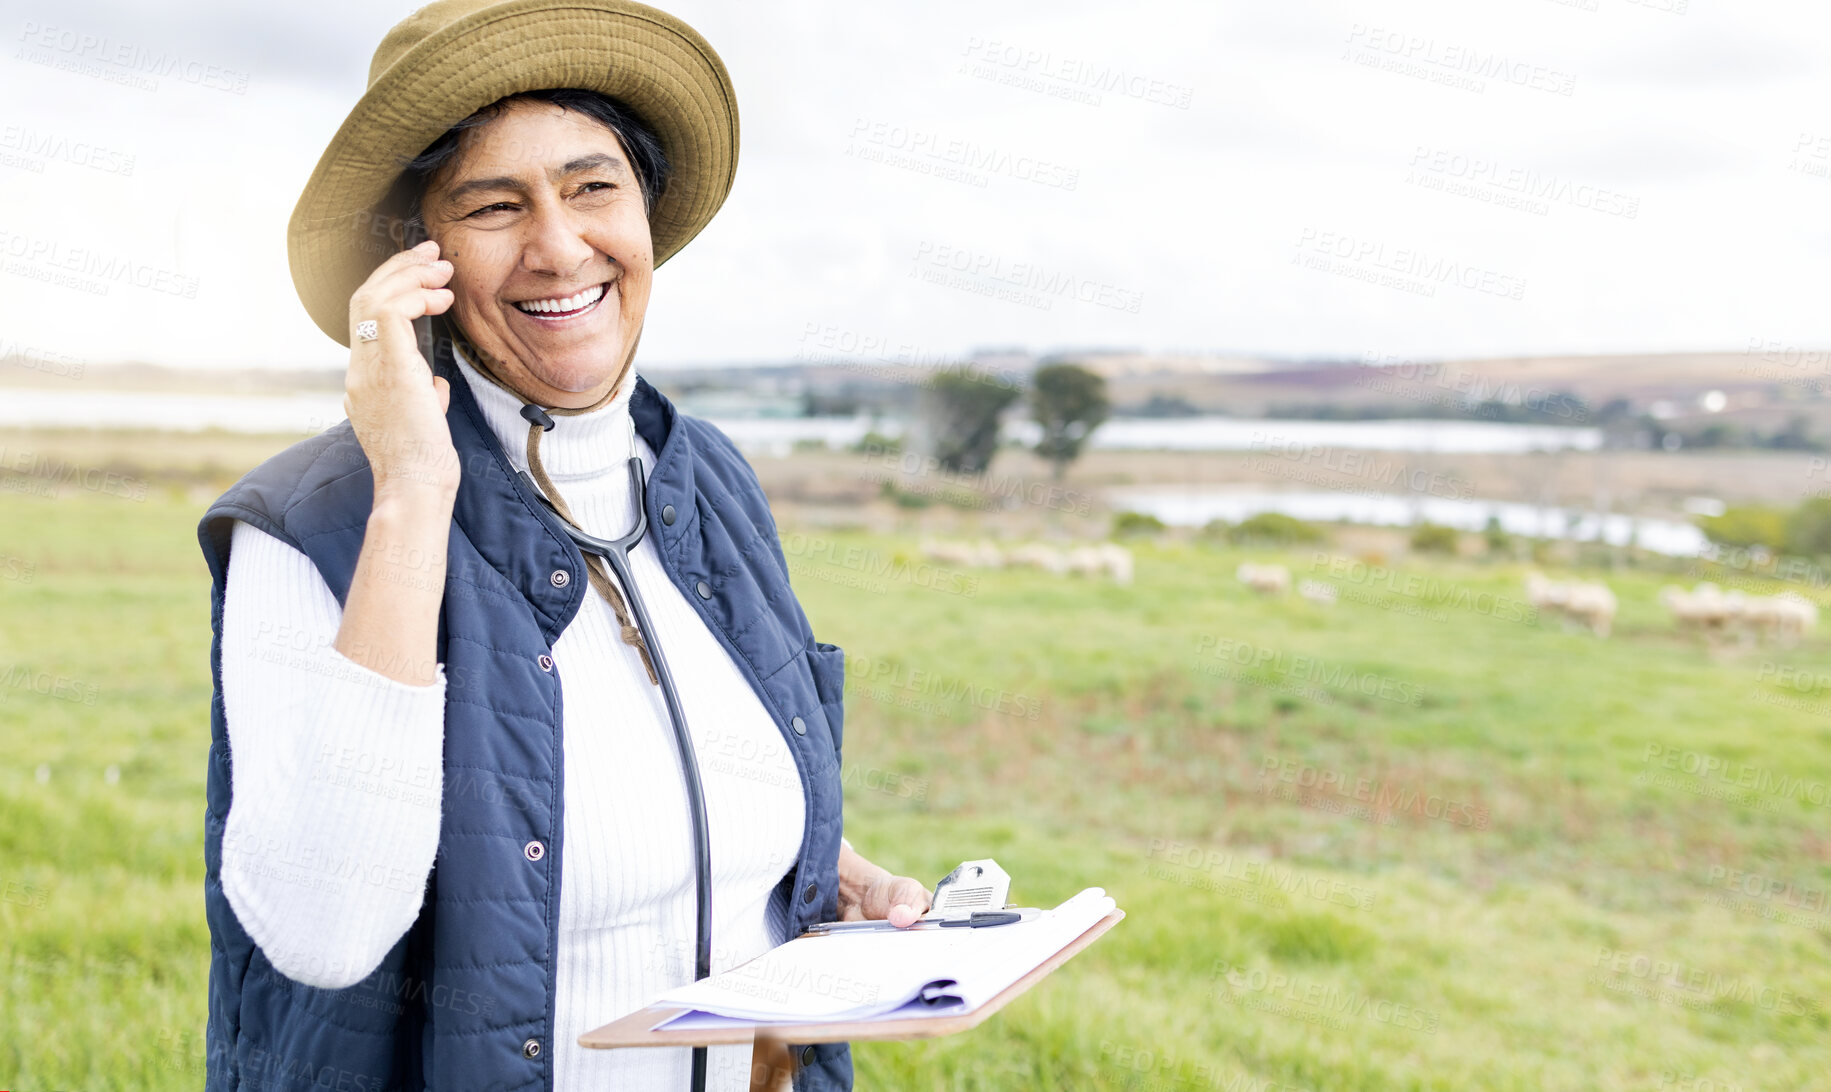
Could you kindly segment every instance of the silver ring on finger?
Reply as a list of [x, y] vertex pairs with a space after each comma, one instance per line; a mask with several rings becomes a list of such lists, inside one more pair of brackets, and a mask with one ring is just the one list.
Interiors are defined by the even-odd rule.
[[377, 340], [379, 336], [377, 320], [362, 320], [355, 325], [355, 334], [358, 340], [367, 342]]

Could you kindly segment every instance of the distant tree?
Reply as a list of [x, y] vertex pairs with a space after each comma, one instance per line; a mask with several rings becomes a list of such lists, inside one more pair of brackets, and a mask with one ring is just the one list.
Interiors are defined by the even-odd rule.
[[884, 434], [870, 428], [850, 449], [853, 453], [869, 455], [890, 456], [901, 454], [904, 442], [902, 437]]
[[1811, 436], [1811, 419], [1804, 415], [1793, 415], [1782, 429], [1773, 434], [1766, 445], [1781, 450], [1819, 450], [1823, 447]]
[[1161, 534], [1167, 530], [1165, 523], [1159, 518], [1150, 514], [1131, 511], [1121, 511], [1114, 517], [1112, 533], [1115, 538], [1150, 536]]
[[1201, 541], [1218, 544], [1224, 541], [1230, 541], [1231, 525], [1224, 519], [1217, 518], [1209, 521], [1197, 532], [1197, 536]]
[[1284, 546], [1325, 541], [1326, 536], [1322, 529], [1315, 525], [1283, 513], [1267, 511], [1246, 518], [1225, 532], [1234, 544], [1268, 544]]
[[1786, 519], [1785, 542], [1787, 552], [1804, 557], [1820, 557], [1831, 556], [1831, 498], [1818, 497], [1805, 501]]
[[1735, 431], [1728, 425], [1720, 422], [1708, 425], [1685, 439], [1685, 446], [1693, 448], [1714, 448], [1734, 445]]
[[1730, 506], [1722, 515], [1699, 518], [1697, 522], [1708, 538], [1717, 544], [1735, 547], [1759, 546], [1778, 551], [1787, 547], [1787, 515], [1783, 510], [1764, 506]]
[[1171, 418], [1201, 416], [1202, 410], [1180, 394], [1166, 394], [1159, 392], [1151, 395], [1147, 401], [1131, 412], [1137, 416], [1153, 418]]
[[806, 417], [829, 416], [853, 416], [861, 411], [863, 404], [858, 394], [849, 389], [835, 391], [815, 390], [809, 389], [802, 394], [802, 415]]
[[1076, 459], [1093, 432], [1108, 416], [1110, 409], [1104, 378], [1080, 365], [1063, 363], [1040, 367], [1034, 372], [1030, 397], [1032, 415], [1043, 431], [1035, 452], [1053, 462], [1055, 478], [1060, 479], [1069, 463]]
[[1632, 405], [1628, 399], [1618, 397], [1606, 402], [1596, 413], [1597, 424], [1608, 424], [1632, 417]]
[[933, 446], [933, 455], [942, 466], [955, 473], [980, 473], [988, 466], [997, 448], [1000, 415], [1018, 397], [1019, 389], [1007, 382], [966, 367], [951, 367], [936, 373], [924, 389], [922, 403]]
[[1425, 521], [1418, 524], [1410, 536], [1410, 546], [1413, 551], [1424, 553], [1440, 553], [1454, 555], [1458, 549], [1461, 534], [1454, 528]]
[[1497, 516], [1490, 515], [1484, 528], [1483, 535], [1485, 545], [1488, 554], [1495, 557], [1508, 557], [1514, 552], [1513, 537], [1505, 530]]

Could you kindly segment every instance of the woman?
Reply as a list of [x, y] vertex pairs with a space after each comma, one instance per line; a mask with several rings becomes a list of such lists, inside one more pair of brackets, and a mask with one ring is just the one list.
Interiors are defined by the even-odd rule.
[[[693, 237], [721, 205], [735, 166], [738, 120], [723, 62], [694, 31], [664, 13], [622, 0], [440, 0], [394, 27], [375, 53], [369, 89], [326, 150], [295, 212], [289, 240], [295, 283], [319, 327], [350, 347], [345, 423], [270, 459], [216, 501], [199, 528], [213, 576], [215, 698], [206, 833], [206, 904], [212, 939], [209, 1087], [487, 1088], [740, 1088], [750, 1083], [749, 1049], [583, 1051], [577, 1037], [694, 978], [700, 948], [698, 831], [709, 842], [710, 971], [737, 965], [821, 920], [880, 917], [905, 926], [929, 907], [924, 885], [868, 863], [840, 838], [841, 651], [815, 642], [793, 594], [766, 501], [751, 470], [717, 429], [679, 413], [631, 368], [656, 267]], [[852, 1068], [845, 1043], [798, 1049], [799, 1088], [849, 1088]], [[572, 536], [619, 537], [646, 518], [646, 532], [626, 560], [630, 589]], [[377, 230], [398, 223], [426, 240], [379, 260]], [[675, 732], [689, 735], [704, 795], [698, 812]], [[412, 323], [432, 315], [444, 336], [420, 342]]]

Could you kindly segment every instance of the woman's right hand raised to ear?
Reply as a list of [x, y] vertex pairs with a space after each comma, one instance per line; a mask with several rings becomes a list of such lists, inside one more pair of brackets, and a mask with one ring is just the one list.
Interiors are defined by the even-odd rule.
[[[352, 296], [350, 308], [351, 353], [346, 378], [345, 411], [373, 471], [376, 501], [398, 493], [428, 498], [455, 495], [459, 477], [459, 464], [445, 418], [451, 392], [447, 380], [432, 375], [430, 364], [420, 351], [412, 323], [417, 318], [445, 313], [454, 303], [454, 293], [446, 287], [454, 272], [451, 262], [439, 258], [438, 242], [429, 239], [382, 262]], [[365, 341], [358, 334], [359, 323], [374, 321], [378, 338]]]
[[[438, 260], [437, 242], [431, 240], [382, 262], [351, 299], [351, 362], [346, 378], [345, 410], [373, 471], [374, 493], [361, 553], [344, 606], [334, 647], [349, 660], [407, 685], [424, 686], [438, 681], [437, 622], [443, 596], [450, 525], [461, 469], [444, 414], [451, 398], [448, 381], [434, 376], [419, 349], [412, 320], [445, 312], [454, 303], [454, 292], [444, 287], [454, 273], [450, 262]], [[366, 342], [357, 335], [359, 322], [375, 321], [378, 338]]]

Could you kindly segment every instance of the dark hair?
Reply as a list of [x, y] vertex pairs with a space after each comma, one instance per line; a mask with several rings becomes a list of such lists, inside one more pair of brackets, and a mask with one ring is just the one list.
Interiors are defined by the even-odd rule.
[[547, 102], [581, 114], [603, 125], [617, 136], [627, 154], [643, 197], [645, 212], [651, 214], [655, 203], [665, 190], [671, 169], [658, 136], [633, 110], [619, 100], [598, 92], [573, 87], [519, 92], [494, 101], [453, 125], [419, 154], [403, 162], [389, 202], [410, 227], [423, 230], [422, 203], [427, 189], [435, 175], [458, 157], [463, 134], [496, 119], [507, 105], [519, 101]]

